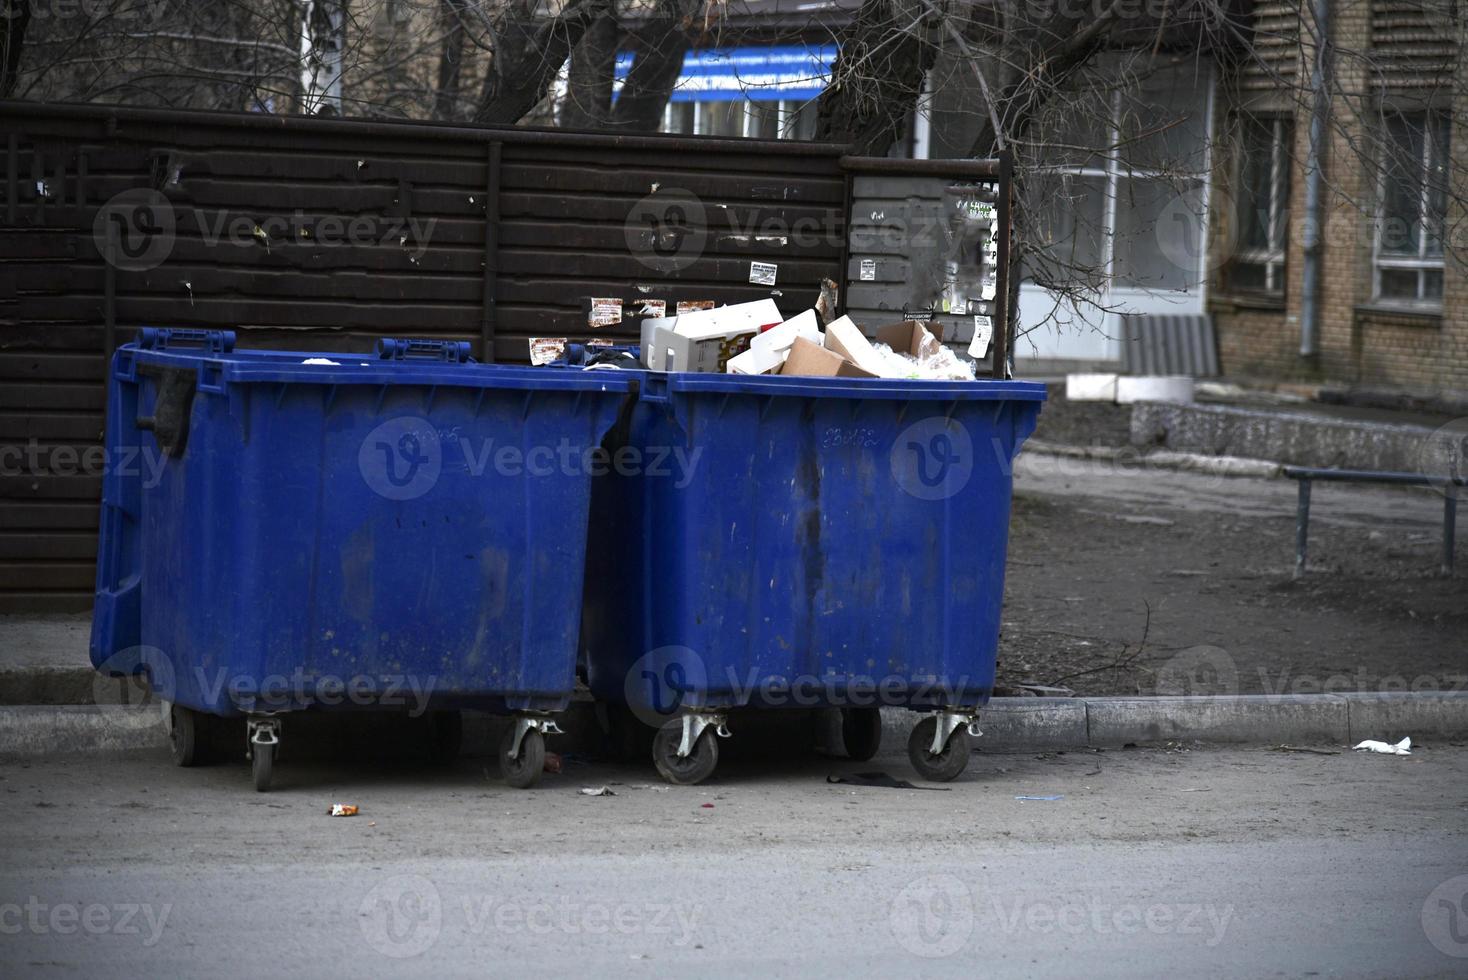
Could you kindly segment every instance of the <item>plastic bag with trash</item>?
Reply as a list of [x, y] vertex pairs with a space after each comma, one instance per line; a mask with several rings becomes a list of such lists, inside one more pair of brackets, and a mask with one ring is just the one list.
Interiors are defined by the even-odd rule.
[[943, 344], [923, 326], [916, 355], [897, 352], [885, 343], [875, 342], [873, 346], [879, 357], [891, 365], [895, 376], [910, 379], [947, 380], [975, 380], [974, 363], [961, 360], [951, 349]]
[[1390, 744], [1380, 740], [1365, 740], [1354, 746], [1355, 750], [1385, 754], [1402, 755], [1411, 755], [1411, 738], [1407, 737], [1394, 744]]

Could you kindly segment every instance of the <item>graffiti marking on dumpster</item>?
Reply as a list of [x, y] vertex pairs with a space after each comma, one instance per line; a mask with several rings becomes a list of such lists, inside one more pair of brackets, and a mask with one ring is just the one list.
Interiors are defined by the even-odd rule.
[[398, 875], [379, 882], [363, 898], [358, 908], [359, 922], [362, 933], [368, 944], [376, 951], [391, 958], [409, 958], [426, 952], [438, 939], [442, 926], [442, 902], [436, 886], [427, 878], [415, 875]]
[[388, 420], [373, 429], [363, 441], [359, 449], [358, 459], [359, 469], [368, 486], [379, 495], [392, 500], [410, 500], [422, 496], [436, 484], [442, 468], [442, 451], [439, 436], [432, 423], [420, 417], [405, 416]]
[[919, 421], [905, 428], [894, 441], [890, 455], [891, 471], [896, 482], [907, 493], [921, 500], [944, 500], [963, 490], [972, 475], [974, 455], [971, 437], [963, 424], [952, 418], [934, 417]]

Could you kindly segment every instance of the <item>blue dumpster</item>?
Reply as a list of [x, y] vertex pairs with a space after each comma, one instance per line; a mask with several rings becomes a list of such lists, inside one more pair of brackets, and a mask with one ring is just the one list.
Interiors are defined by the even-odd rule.
[[617, 372], [552, 372], [472, 364], [466, 343], [382, 341], [375, 355], [235, 351], [228, 332], [147, 330], [113, 357], [106, 429], [109, 468], [104, 482], [91, 658], [98, 670], [117, 676], [142, 674], [170, 708], [176, 762], [192, 765], [203, 758], [222, 717], [242, 717], [259, 789], [268, 785], [284, 716], [307, 709], [431, 709], [441, 751], [456, 751], [460, 707], [515, 714], [500, 759], [512, 784], [529, 785], [538, 777], [551, 713], [567, 706], [574, 687], [590, 478], [589, 458], [625, 402], [632, 379]]
[[643, 373], [636, 406], [613, 433], [627, 464], [598, 479], [593, 493], [582, 651], [593, 694], [660, 728], [651, 746], [658, 769], [673, 782], [696, 782], [712, 772], [729, 707], [840, 706], [848, 754], [870, 759], [880, 737], [879, 705], [898, 705], [930, 712], [914, 729], [908, 756], [925, 777], [951, 780], [966, 763], [977, 710], [992, 694], [1003, 590], [1014, 457], [1035, 426], [1045, 390], [1041, 384]]

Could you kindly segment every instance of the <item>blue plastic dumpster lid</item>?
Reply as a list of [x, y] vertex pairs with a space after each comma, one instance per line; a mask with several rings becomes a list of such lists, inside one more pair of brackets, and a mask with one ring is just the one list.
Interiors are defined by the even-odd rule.
[[632, 388], [637, 375], [612, 370], [549, 370], [516, 365], [479, 365], [467, 356], [467, 344], [453, 342], [385, 340], [374, 354], [264, 350], [231, 350], [232, 344], [201, 343], [196, 346], [173, 346], [166, 338], [170, 331], [157, 331], [119, 349], [121, 358], [135, 357], [150, 364], [200, 368], [202, 388], [217, 388], [224, 383], [366, 384], [451, 386], [521, 390], [549, 390], [625, 392]]

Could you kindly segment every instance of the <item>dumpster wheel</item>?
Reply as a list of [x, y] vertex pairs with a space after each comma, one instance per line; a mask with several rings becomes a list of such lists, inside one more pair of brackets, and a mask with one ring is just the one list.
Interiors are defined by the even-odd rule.
[[687, 756], [678, 755], [684, 736], [685, 720], [679, 719], [667, 723], [659, 729], [653, 741], [652, 756], [659, 774], [667, 781], [679, 785], [695, 785], [707, 779], [717, 767], [719, 751], [717, 745], [718, 725], [705, 726], [693, 739]]
[[273, 777], [273, 768], [276, 746], [272, 744], [256, 744], [251, 747], [253, 787], [259, 792], [266, 792], [270, 787]]
[[253, 787], [260, 793], [269, 790], [273, 777], [274, 760], [281, 736], [282, 724], [279, 718], [265, 715], [247, 717], [247, 740], [252, 766]]
[[852, 760], [864, 762], [873, 758], [881, 747], [882, 723], [879, 707], [853, 707], [841, 709], [842, 729], [842, 737], [847, 756]]
[[931, 751], [938, 722], [937, 716], [927, 716], [914, 726], [908, 740], [908, 754], [910, 762], [921, 777], [933, 781], [951, 781], [964, 771], [968, 763], [971, 750], [970, 734], [966, 728], [959, 727], [952, 731], [941, 752], [935, 755]]
[[499, 748], [500, 765], [505, 782], [515, 788], [529, 788], [538, 783], [544, 766], [546, 750], [544, 736], [538, 728], [528, 726], [521, 737], [518, 756], [513, 754], [516, 737], [516, 726], [512, 725], [505, 732], [500, 741]]
[[180, 767], [192, 767], [202, 764], [204, 753], [202, 745], [201, 719], [198, 713], [188, 708], [175, 704], [170, 707], [169, 732], [171, 754], [175, 764]]

